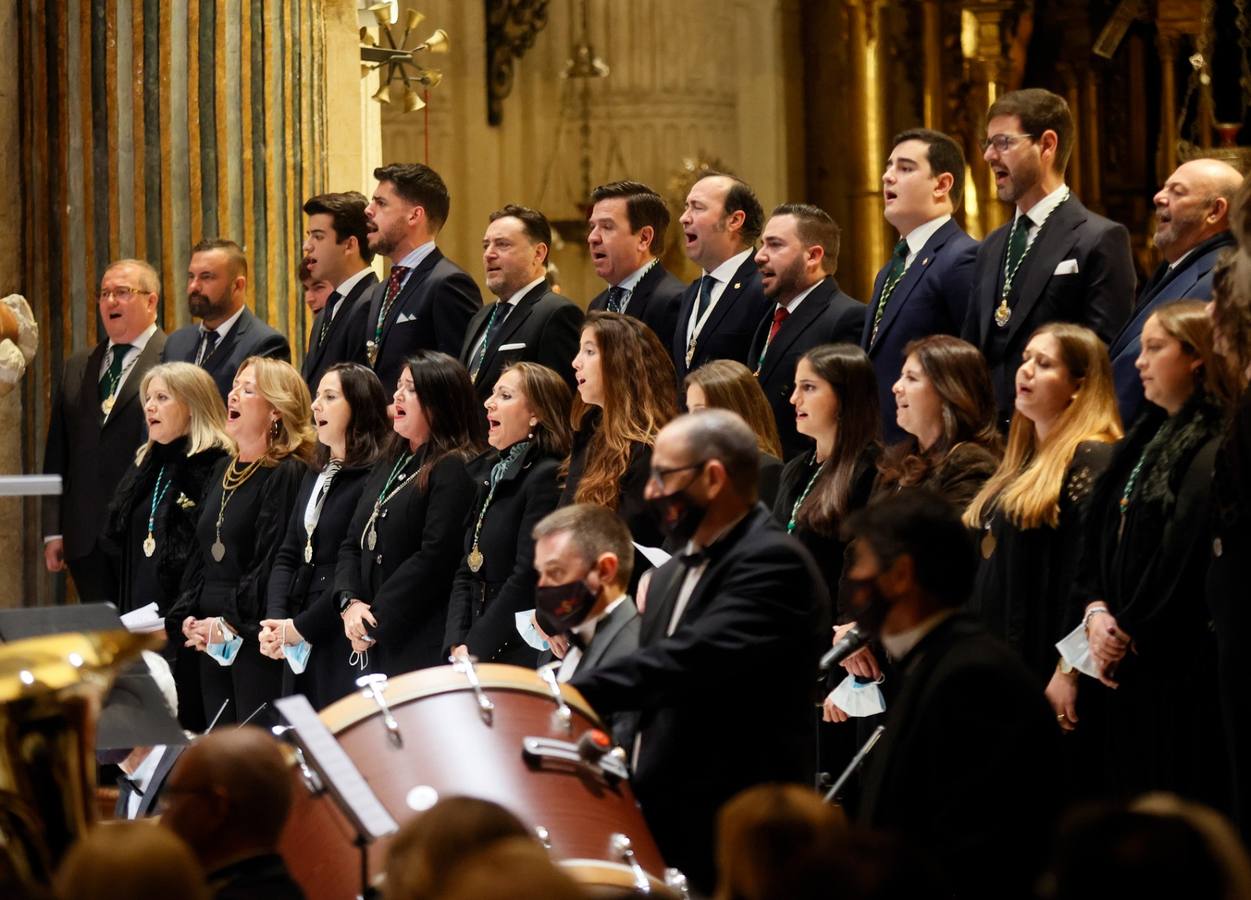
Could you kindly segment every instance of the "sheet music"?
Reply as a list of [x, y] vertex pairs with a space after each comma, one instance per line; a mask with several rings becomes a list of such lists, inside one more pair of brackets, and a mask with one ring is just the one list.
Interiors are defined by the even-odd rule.
[[294, 695], [277, 699], [274, 705], [294, 729], [297, 741], [310, 765], [320, 774], [343, 811], [361, 834], [372, 840], [394, 833], [399, 826], [380, 802], [349, 757], [303, 695]]
[[658, 568], [668, 562], [672, 555], [662, 549], [657, 547], [644, 546], [634, 541], [633, 545], [640, 554], [651, 563], [654, 567]]
[[159, 614], [156, 601], [141, 607], [133, 610], [121, 616], [122, 623], [131, 633], [147, 633], [164, 631], [164, 617]]

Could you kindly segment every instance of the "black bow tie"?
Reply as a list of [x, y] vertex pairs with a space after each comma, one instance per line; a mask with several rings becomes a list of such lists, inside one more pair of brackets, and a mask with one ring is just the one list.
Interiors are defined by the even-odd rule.
[[120, 789], [128, 788], [137, 795], [141, 797], [144, 795], [144, 792], [132, 778], [121, 774], [117, 779], [117, 784]]
[[679, 562], [689, 568], [694, 568], [708, 561], [710, 558], [708, 547], [703, 549], [689, 553], [682, 553], [678, 554]]

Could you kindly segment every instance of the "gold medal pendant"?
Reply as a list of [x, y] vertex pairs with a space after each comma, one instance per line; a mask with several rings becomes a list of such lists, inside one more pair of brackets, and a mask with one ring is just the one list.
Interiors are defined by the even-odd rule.
[[151, 558], [154, 554], [156, 547], [156, 542], [153, 534], [150, 531], [142, 544], [143, 551], [146, 557]]
[[223, 560], [226, 553], [226, 549], [223, 543], [218, 539], [211, 545], [211, 553], [214, 560], [219, 563]]
[[484, 562], [484, 557], [476, 544], [467, 555], [467, 564], [472, 572], [477, 573], [481, 568]]
[[1002, 328], [1007, 326], [1011, 318], [1012, 312], [1011, 308], [1008, 306], [1007, 297], [1001, 298], [1001, 303], [996, 309], [994, 315], [994, 320], [997, 326]]
[[307, 564], [311, 564], [313, 557], [313, 548], [310, 540], [306, 542], [303, 553], [304, 562]]
[[371, 368], [375, 365], [379, 350], [378, 346], [374, 341], [370, 340], [366, 342], [366, 352], [368, 361]]
[[990, 559], [996, 549], [997, 539], [991, 530], [987, 529], [984, 534], [980, 544], [981, 554], [984, 559]]
[[115, 402], [115, 395], [110, 395], [103, 400], [101, 404], [101, 409], [104, 415], [108, 415], [110, 414]]

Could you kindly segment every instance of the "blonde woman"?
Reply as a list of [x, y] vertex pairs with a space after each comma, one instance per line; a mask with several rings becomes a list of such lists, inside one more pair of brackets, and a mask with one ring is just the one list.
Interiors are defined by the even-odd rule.
[[1015, 407], [1003, 461], [970, 504], [963, 519], [976, 530], [981, 559], [970, 606], [992, 631], [1014, 647], [1038, 678], [1040, 690], [1046, 685], [1056, 664], [1055, 642], [1064, 636], [1068, 602], [1083, 540], [1082, 530], [1091, 487], [1110, 459], [1112, 445], [1122, 434], [1106, 347], [1093, 331], [1074, 324], [1058, 322], [1045, 325], [1031, 335], [1016, 375]]
[[166, 620], [167, 631], [200, 653], [201, 694], [205, 716], [211, 722], [221, 709], [220, 723], [241, 722], [263, 709], [262, 723], [269, 717], [268, 702], [280, 695], [282, 663], [262, 656], [257, 639], [266, 610], [266, 586], [275, 555], [281, 545], [298, 490], [316, 446], [309, 393], [305, 382], [289, 363], [253, 356], [240, 365], [227, 398], [226, 431], [235, 445], [234, 453], [216, 467], [196, 530], [200, 572], [193, 585], [184, 592]]

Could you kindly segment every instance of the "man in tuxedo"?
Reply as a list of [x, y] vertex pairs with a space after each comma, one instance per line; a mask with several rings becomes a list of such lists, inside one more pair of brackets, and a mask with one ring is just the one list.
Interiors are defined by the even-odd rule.
[[890, 260], [879, 270], [860, 342], [870, 357], [877, 378], [884, 439], [891, 445], [907, 436], [896, 422], [896, 403], [892, 387], [899, 378], [905, 358], [904, 349], [911, 341], [934, 334], [960, 335], [965, 318], [978, 244], [951, 218], [962, 197], [965, 168], [964, 154], [957, 142], [943, 133], [918, 127], [897, 134], [882, 178], [885, 218], [901, 235]]
[[53, 394], [43, 472], [62, 476], [62, 495], [42, 498], [45, 568], [54, 573], [69, 568], [82, 603], [116, 602], [115, 576], [98, 541], [112, 494], [148, 435], [139, 389], [144, 376], [159, 360], [167, 338], [156, 326], [160, 280], [154, 268], [143, 260], [123, 259], [110, 264], [102, 277], [97, 307], [106, 337], [90, 350], [75, 353], [65, 363]]
[[418, 349], [438, 350], [454, 357], [460, 353], [470, 321], [482, 305], [481, 296], [473, 278], [444, 256], [434, 243], [450, 212], [450, 198], [445, 184], [437, 172], [421, 163], [385, 165], [374, 170], [378, 185], [367, 208], [369, 250], [389, 258], [392, 264], [389, 277], [368, 293], [362, 343], [356, 348], [357, 360], [372, 367], [388, 391], [394, 389], [405, 360]]
[[1141, 332], [1146, 321], [1159, 306], [1171, 301], [1185, 299], [1211, 300], [1213, 285], [1213, 269], [1224, 253], [1236, 244], [1229, 227], [1230, 202], [1242, 182], [1241, 173], [1226, 163], [1213, 159], [1196, 159], [1183, 164], [1175, 170], [1154, 198], [1157, 226], [1152, 240], [1164, 259], [1141, 292], [1131, 318], [1109, 347], [1119, 408], [1127, 432], [1142, 410], [1144, 398], [1136, 362], [1141, 349]]
[[814, 772], [813, 687], [819, 639], [830, 604], [814, 561], [757, 500], [758, 452], [755, 434], [734, 412], [709, 408], [674, 420], [657, 435], [646, 494], [680, 551], [652, 575], [637, 651], [615, 662], [575, 674], [571, 682], [599, 712], [640, 711], [639, 736], [633, 747], [634, 788], [665, 860], [683, 871], [697, 890], [711, 894], [713, 879], [714, 816], [723, 802], [751, 785], [769, 782], [811, 783]]
[[753, 260], [759, 268], [764, 296], [773, 302], [773, 308], [756, 327], [747, 362], [757, 377], [773, 411], [781, 440], [784, 459], [790, 459], [812, 446], [812, 441], [796, 432], [794, 409], [789, 401], [794, 388], [795, 367], [800, 357], [815, 346], [838, 342], [858, 343], [864, 323], [866, 307], [841, 291], [834, 279], [840, 244], [840, 226], [824, 211], [808, 204], [784, 204], [775, 208], [764, 229], [761, 247]]
[[574, 385], [572, 361], [576, 354], [584, 315], [579, 307], [548, 287], [546, 267], [552, 240], [550, 224], [539, 211], [510, 204], [491, 214], [483, 240], [483, 260], [487, 288], [498, 300], [480, 309], [469, 322], [458, 356], [469, 372], [479, 401], [487, 400], [501, 372], [514, 362], [527, 361], [544, 365], [561, 375], [573, 390]]
[[201, 366], [212, 376], [224, 400], [231, 389], [236, 372], [243, 361], [253, 356], [262, 356], [291, 361], [290, 347], [285, 337], [255, 316], [246, 306], [248, 267], [247, 259], [238, 243], [225, 239], [206, 239], [193, 246], [188, 269], [188, 303], [192, 317], [201, 319], [201, 324], [182, 327], [170, 335], [162, 355], [162, 361], [185, 361]]
[[1036, 681], [1015, 654], [960, 609], [972, 585], [976, 563], [972, 541], [956, 513], [933, 492], [910, 487], [853, 515], [846, 528], [852, 539], [852, 562], [846, 574], [850, 605], [860, 628], [879, 640], [897, 664], [903, 680], [886, 714], [884, 736], [869, 758], [858, 819], [872, 828], [900, 833], [916, 847], [929, 849], [959, 898], [1028, 897], [1048, 845], [1059, 786], [1056, 776], [1060, 731]]
[[672, 346], [685, 285], [663, 267], [658, 258], [663, 249], [670, 213], [664, 200], [649, 187], [638, 182], [622, 181], [599, 186], [592, 191], [588, 242], [595, 271], [610, 287], [590, 301], [589, 309], [624, 313], [642, 320], [654, 331], [666, 347]]
[[730, 359], [746, 363], [756, 326], [772, 306], [764, 294], [753, 251], [764, 224], [763, 209], [750, 187], [734, 176], [710, 171], [699, 177], [688, 193], [681, 221], [687, 256], [703, 270], [701, 277], [688, 286], [683, 295], [672, 347], [679, 386], [687, 374], [712, 359]]
[[1087, 210], [1064, 183], [1064, 173], [1074, 142], [1074, 123], [1064, 98], [1040, 88], [1005, 93], [989, 107], [984, 156], [994, 175], [999, 199], [1015, 205], [1013, 220], [991, 233], [977, 251], [971, 295], [962, 336], [983, 351], [991, 370], [1001, 422], [1005, 428], [1014, 408], [1015, 374], [1032, 331], [1051, 321], [1069, 321], [1089, 327], [1109, 343], [1129, 318], [1136, 280], [1127, 229]]
[[368, 221], [365, 216], [366, 200], [362, 193], [353, 192], [318, 194], [307, 201], [303, 208], [308, 220], [302, 252], [310, 275], [314, 280], [332, 285], [332, 291], [314, 319], [301, 372], [314, 397], [322, 375], [334, 364], [352, 360], [363, 340], [366, 305], [360, 301], [379, 280], [369, 266], [374, 254], [368, 245]]

